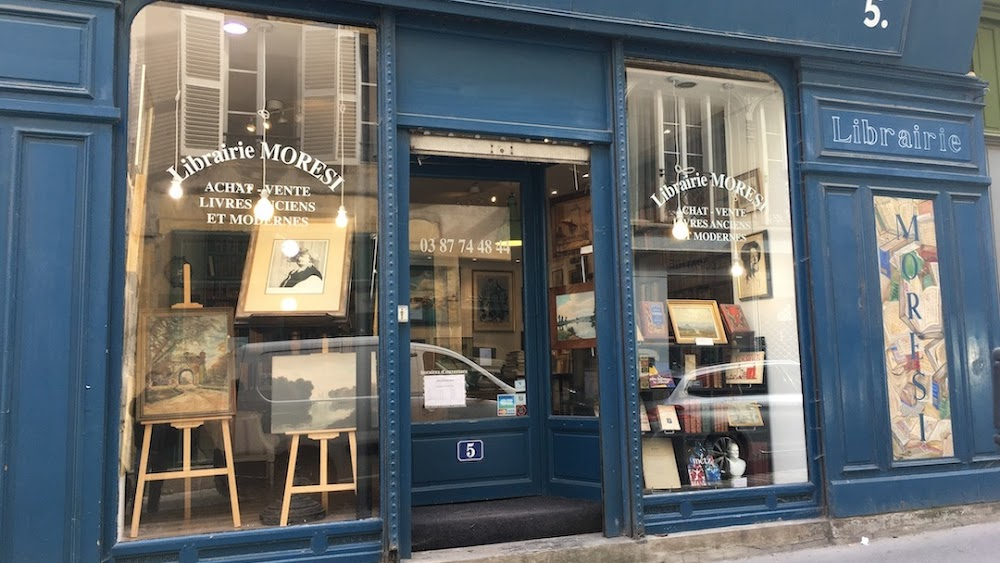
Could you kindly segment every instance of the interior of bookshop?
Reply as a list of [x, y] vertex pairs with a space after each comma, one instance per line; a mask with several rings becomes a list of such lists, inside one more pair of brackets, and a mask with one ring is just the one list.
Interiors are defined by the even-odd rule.
[[644, 485], [647, 492], [755, 486], [808, 480], [789, 203], [789, 183], [783, 94], [773, 80], [762, 74], [713, 68], [659, 65], [636, 62], [627, 69], [631, 207]]

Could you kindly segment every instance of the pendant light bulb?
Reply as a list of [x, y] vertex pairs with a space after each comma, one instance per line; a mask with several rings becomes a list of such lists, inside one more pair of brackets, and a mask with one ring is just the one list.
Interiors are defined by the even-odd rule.
[[742, 277], [745, 273], [745, 269], [740, 259], [734, 259], [730, 272], [733, 278], [737, 278]]
[[175, 177], [171, 182], [168, 190], [168, 194], [171, 198], [176, 199], [180, 199], [184, 194], [182, 186], [181, 180]]
[[266, 192], [262, 191], [260, 200], [254, 205], [254, 215], [256, 219], [264, 222], [269, 221], [273, 218], [274, 212], [274, 205], [269, 199]]
[[675, 239], [684, 240], [689, 239], [690, 231], [682, 211], [677, 211], [674, 223], [672, 230], [672, 234]]
[[341, 205], [339, 208], [335, 221], [335, 225], [340, 228], [345, 228], [348, 224], [348, 218], [345, 206]]

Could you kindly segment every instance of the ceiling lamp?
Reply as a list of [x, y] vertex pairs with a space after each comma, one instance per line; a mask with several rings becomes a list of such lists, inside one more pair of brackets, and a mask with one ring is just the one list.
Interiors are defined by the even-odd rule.
[[239, 22], [233, 21], [229, 21], [223, 25], [223, 30], [227, 33], [233, 35], [245, 35], [248, 31], [248, 27], [244, 24]]

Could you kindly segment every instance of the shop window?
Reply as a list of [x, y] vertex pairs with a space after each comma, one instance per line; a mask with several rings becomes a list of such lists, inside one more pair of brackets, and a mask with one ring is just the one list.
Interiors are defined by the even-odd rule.
[[802, 382], [800, 365], [783, 94], [771, 78], [755, 73], [686, 67], [665, 67], [634, 64], [628, 68], [628, 119], [630, 199], [637, 328], [644, 484], [647, 493], [803, 482], [808, 479]]
[[375, 32], [371, 29], [300, 21], [157, 2], [140, 11], [131, 34], [126, 279], [123, 359], [120, 522], [122, 538], [150, 538], [241, 529], [378, 517], [377, 339], [375, 333], [377, 205], [377, 164], [374, 160], [376, 75]]

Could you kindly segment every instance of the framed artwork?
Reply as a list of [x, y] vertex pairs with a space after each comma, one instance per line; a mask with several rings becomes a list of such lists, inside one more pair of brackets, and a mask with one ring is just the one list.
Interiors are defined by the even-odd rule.
[[352, 428], [357, 426], [357, 408], [360, 401], [374, 401], [376, 397], [357, 397], [357, 383], [368, 377], [374, 387], [376, 366], [375, 351], [366, 352], [369, 357], [365, 362], [365, 350], [359, 349], [290, 355], [275, 355], [271, 357], [270, 432], [274, 434], [310, 430], [315, 431], [340, 428]]
[[[747, 187], [751, 188], [766, 199], [766, 196], [762, 190], [763, 184], [760, 168], [756, 168], [735, 176], [735, 179], [744, 183]], [[744, 210], [748, 213], [752, 213], [757, 209], [745, 198], [734, 195], [735, 201], [734, 207]]]
[[312, 220], [308, 225], [260, 225], [252, 235], [236, 311], [236, 317], [268, 316], [323, 315], [338, 317], [346, 317], [349, 283], [350, 245], [350, 229], [337, 227], [332, 222]]
[[759, 427], [764, 426], [760, 406], [756, 403], [730, 403], [727, 408], [727, 416], [729, 427]]
[[513, 273], [504, 271], [473, 271], [473, 300], [474, 304], [473, 319], [473, 331], [493, 331], [508, 332], [514, 330], [514, 326], [512, 310], [513, 291]]
[[235, 414], [235, 368], [230, 339], [232, 334], [232, 314], [230, 308], [148, 310], [140, 312], [137, 351], [138, 420], [143, 421], [176, 421], [218, 416], [230, 416]]
[[591, 230], [591, 203], [589, 194], [585, 193], [580, 195], [574, 195], [568, 198], [553, 201], [551, 208], [551, 227], [554, 253], [558, 255], [572, 252], [592, 243]]
[[761, 351], [754, 351], [752, 352], [741, 352], [734, 354], [731, 360], [732, 367], [726, 370], [725, 379], [726, 384], [762, 384], [764, 381], [764, 364], [765, 352]]
[[596, 303], [593, 283], [582, 283], [550, 289], [550, 300], [551, 344], [553, 349], [596, 348]]
[[713, 300], [677, 300], [667, 300], [668, 315], [676, 344], [695, 344], [703, 342], [714, 344], [724, 344], [728, 342], [722, 322], [717, 302]]
[[719, 306], [722, 319], [728, 333], [732, 335], [752, 332], [752, 329], [748, 323], [739, 304], [720, 304]]
[[426, 326], [433, 325], [438, 321], [436, 313], [435, 277], [434, 266], [418, 266], [410, 265], [410, 281], [409, 285], [410, 291], [410, 322], [417, 326]]
[[550, 287], [561, 286], [565, 284], [564, 279], [563, 270], [560, 268], [556, 268], [551, 271], [550, 280]]
[[744, 274], [737, 278], [737, 295], [740, 300], [761, 299], [772, 297], [772, 290], [770, 272], [770, 258], [767, 241], [767, 231], [762, 231], [748, 235], [739, 245], [739, 256], [744, 268]]

